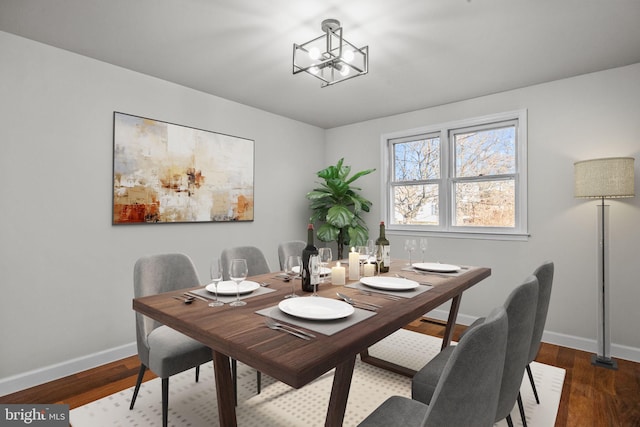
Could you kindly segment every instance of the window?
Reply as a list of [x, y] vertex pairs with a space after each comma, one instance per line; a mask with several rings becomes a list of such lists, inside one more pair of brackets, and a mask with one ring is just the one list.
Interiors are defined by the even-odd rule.
[[386, 204], [386, 220], [389, 231], [424, 231], [481, 235], [523, 236], [527, 233], [526, 214], [526, 111], [518, 111], [386, 135], [382, 136], [383, 148], [383, 170], [387, 171], [384, 200]]

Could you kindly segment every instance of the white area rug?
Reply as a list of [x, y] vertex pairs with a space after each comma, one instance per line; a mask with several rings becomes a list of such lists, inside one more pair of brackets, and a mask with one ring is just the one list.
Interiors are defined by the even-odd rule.
[[[310, 384], [297, 390], [266, 376], [262, 376], [262, 394], [256, 395], [256, 370], [238, 363], [238, 406], [236, 410], [239, 426], [273, 427], [288, 426], [323, 426], [333, 378], [333, 370]], [[159, 378], [142, 384], [134, 410], [129, 409], [133, 389], [128, 389], [70, 411], [70, 420], [73, 427], [161, 426], [161, 388]], [[170, 378], [169, 425], [194, 427], [219, 426], [212, 363], [201, 366], [200, 382], [195, 383], [193, 369]], [[411, 379], [363, 363], [357, 358], [343, 426], [355, 426], [360, 422], [389, 396], [398, 395], [411, 397]], [[532, 369], [541, 401], [540, 405], [536, 404], [528, 379], [525, 374], [521, 391], [529, 427], [554, 427], [565, 374], [565, 370], [533, 362]], [[380, 342], [370, 349], [370, 354], [416, 369], [420, 368], [439, 351], [441, 340], [430, 336], [405, 330], [400, 330]], [[514, 425], [522, 425], [516, 405], [512, 414]], [[504, 419], [497, 426], [506, 426]]]

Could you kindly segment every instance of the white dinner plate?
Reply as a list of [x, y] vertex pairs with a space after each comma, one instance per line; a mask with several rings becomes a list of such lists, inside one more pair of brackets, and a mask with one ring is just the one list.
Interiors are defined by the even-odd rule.
[[282, 300], [278, 305], [279, 309], [285, 313], [300, 318], [315, 320], [331, 320], [344, 318], [349, 316], [355, 312], [354, 307], [342, 301], [323, 297], [315, 297], [309, 296], [307, 297], [293, 298]]
[[[331, 270], [330, 268], [322, 267], [320, 271], [320, 275], [323, 276], [325, 276], [331, 274]], [[299, 274], [300, 272], [300, 267], [294, 267], [293, 270], [296, 274]]]
[[374, 276], [370, 277], [361, 277], [360, 282], [368, 286], [375, 288], [394, 291], [415, 289], [419, 286], [418, 282], [411, 280], [402, 278], [382, 276]]
[[[235, 281], [223, 281], [219, 282], [217, 287], [217, 291], [219, 295], [236, 295], [236, 290], [238, 289], [240, 294], [247, 294], [252, 292], [260, 288], [259, 284], [255, 282], [246, 280], [240, 283], [239, 288], [237, 288]], [[206, 286], [206, 290], [212, 293], [216, 292], [215, 291], [215, 286], [212, 282]]]
[[460, 271], [461, 267], [460, 266], [447, 264], [435, 263], [413, 263], [412, 267], [417, 269], [427, 271], [448, 273]]

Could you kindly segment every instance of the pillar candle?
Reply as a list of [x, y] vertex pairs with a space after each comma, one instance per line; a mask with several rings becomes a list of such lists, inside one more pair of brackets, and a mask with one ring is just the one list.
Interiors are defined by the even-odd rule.
[[374, 264], [370, 263], [366, 263], [365, 265], [364, 263], [364, 277], [370, 277], [375, 275], [375, 271], [376, 267]]
[[354, 250], [356, 249], [352, 247], [349, 256], [349, 280], [359, 280], [359, 253]]
[[345, 279], [345, 268], [340, 265], [340, 262], [337, 262], [335, 266], [331, 268], [331, 281], [333, 285], [345, 285], [346, 280]]

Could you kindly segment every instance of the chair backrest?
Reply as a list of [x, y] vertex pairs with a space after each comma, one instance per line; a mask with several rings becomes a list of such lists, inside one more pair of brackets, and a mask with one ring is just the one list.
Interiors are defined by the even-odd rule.
[[536, 313], [528, 362], [534, 361], [538, 353], [547, 317], [554, 273], [554, 263], [550, 261], [546, 261], [532, 273], [538, 280], [539, 287], [538, 294]]
[[508, 416], [516, 403], [525, 370], [528, 363], [528, 357], [535, 318], [538, 290], [538, 279], [534, 276], [528, 276], [523, 284], [514, 289], [508, 297], [504, 304], [508, 319], [507, 348], [498, 404], [495, 422], [502, 420]]
[[422, 426], [493, 426], [498, 402], [501, 378], [503, 373], [507, 339], [508, 325], [506, 310], [502, 307], [497, 307], [487, 317], [484, 322], [468, 332], [455, 347], [445, 365], [437, 384]]
[[266, 258], [259, 248], [252, 246], [237, 246], [239, 247], [225, 248], [221, 253], [221, 260], [223, 272], [223, 280], [229, 280], [229, 269], [230, 261], [234, 259], [244, 259], [247, 261], [248, 271], [248, 276], [252, 276], [260, 274], [268, 273], [271, 271]]
[[279, 260], [280, 270], [283, 271], [285, 262], [288, 256], [297, 255], [301, 256], [303, 250], [306, 246], [306, 242], [299, 240], [290, 241], [282, 242], [278, 245], [278, 256]]
[[[195, 267], [192, 261], [187, 255], [179, 253], [164, 254], [145, 256], [137, 260], [134, 267], [134, 294], [135, 298], [181, 289], [197, 286], [201, 284]], [[150, 332], [162, 324], [136, 312], [136, 329], [138, 352], [142, 361], [148, 366], [148, 350], [147, 337]]]

